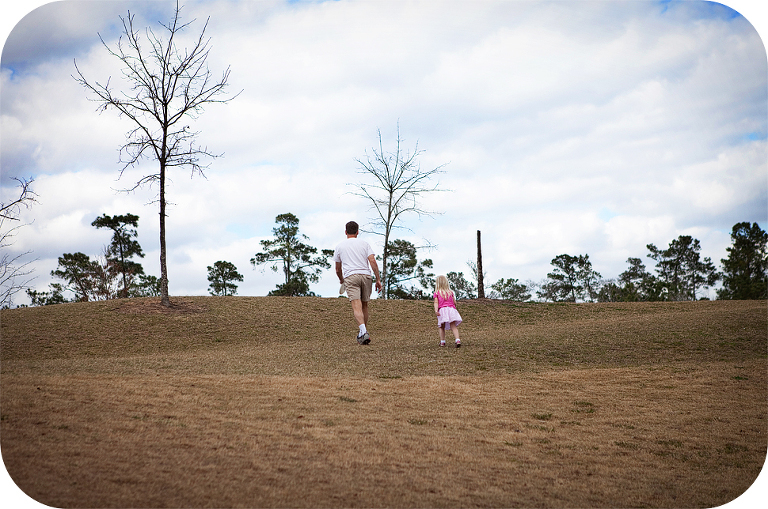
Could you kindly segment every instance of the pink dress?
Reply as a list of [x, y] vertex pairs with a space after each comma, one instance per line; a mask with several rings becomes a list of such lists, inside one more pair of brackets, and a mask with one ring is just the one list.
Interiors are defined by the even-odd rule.
[[453, 322], [457, 327], [462, 321], [462, 319], [456, 308], [456, 305], [453, 293], [449, 294], [447, 298], [443, 298], [439, 293], [435, 292], [434, 296], [438, 301], [438, 327], [449, 328]]

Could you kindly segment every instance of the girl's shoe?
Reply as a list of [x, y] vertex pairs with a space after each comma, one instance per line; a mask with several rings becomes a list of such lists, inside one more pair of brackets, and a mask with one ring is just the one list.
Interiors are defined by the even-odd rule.
[[441, 342], [440, 340], [440, 345], [438, 346], [445, 347], [446, 345], [446, 344], [444, 340], [442, 340]]
[[461, 343], [460, 339], [456, 339], [455, 344], [456, 348], [457, 348], [461, 347]]

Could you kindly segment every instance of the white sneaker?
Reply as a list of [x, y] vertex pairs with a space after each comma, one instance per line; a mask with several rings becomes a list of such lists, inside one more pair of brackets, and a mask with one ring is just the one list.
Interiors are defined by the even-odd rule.
[[461, 341], [460, 339], [456, 339], [455, 344], [456, 348], [462, 347], [461, 346]]
[[441, 342], [440, 340], [440, 345], [438, 346], [445, 347], [446, 345], [446, 343], [443, 339]]
[[370, 336], [368, 332], [367, 332], [362, 335], [357, 337], [357, 342], [361, 345], [366, 345], [370, 343]]

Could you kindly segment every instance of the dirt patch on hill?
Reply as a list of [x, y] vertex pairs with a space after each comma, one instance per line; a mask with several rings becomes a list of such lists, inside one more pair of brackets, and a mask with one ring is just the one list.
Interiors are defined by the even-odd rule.
[[180, 298], [174, 298], [171, 302], [171, 306], [165, 306], [159, 301], [155, 299], [125, 299], [115, 300], [113, 310], [118, 313], [139, 314], [198, 314], [207, 311], [207, 308], [200, 299], [195, 300]]

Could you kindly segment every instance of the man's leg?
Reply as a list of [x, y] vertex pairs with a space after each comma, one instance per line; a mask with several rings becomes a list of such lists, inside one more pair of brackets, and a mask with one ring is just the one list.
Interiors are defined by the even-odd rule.
[[368, 301], [364, 301], [363, 303], [361, 300], [361, 304], [362, 310], [364, 323], [367, 329], [368, 325], [369, 314], [368, 307]]
[[371, 279], [359, 275], [355, 275], [355, 285], [347, 284], [347, 291], [353, 311], [354, 316], [359, 326], [359, 332], [357, 338], [359, 344], [364, 345], [370, 343], [370, 337], [367, 330], [368, 312], [368, 300], [370, 295]]
[[365, 323], [367, 328], [367, 301], [364, 305], [360, 299], [356, 299], [351, 301], [354, 316], [359, 326]]
[[[370, 336], [367, 331], [365, 323], [367, 319], [367, 304], [358, 299], [356, 299], [351, 301], [354, 315], [359, 327], [359, 332], [357, 336], [357, 340], [360, 345], [366, 345], [370, 343]], [[366, 311], [363, 311], [365, 307]]]

